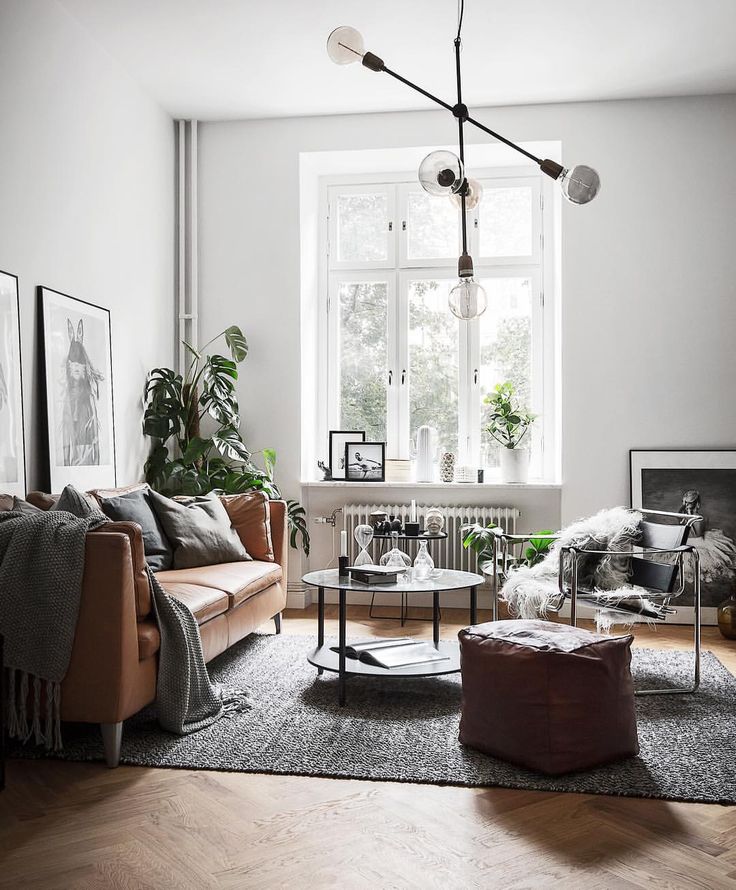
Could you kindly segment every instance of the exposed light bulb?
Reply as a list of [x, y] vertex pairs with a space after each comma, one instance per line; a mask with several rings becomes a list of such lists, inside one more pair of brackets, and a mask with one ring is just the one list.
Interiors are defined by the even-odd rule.
[[461, 188], [464, 178], [463, 166], [460, 160], [454, 153], [443, 150], [438, 150], [431, 153], [424, 158], [420, 165], [418, 173], [419, 181], [423, 189], [430, 194], [436, 196], [445, 196], [453, 194]]
[[[481, 201], [483, 194], [483, 189], [481, 183], [474, 179], [467, 179], [467, 189], [465, 199], [465, 203], [466, 211], [470, 211], [475, 209]], [[462, 210], [462, 199], [460, 193], [455, 193], [450, 195], [450, 200], [458, 209]]]
[[483, 287], [472, 277], [461, 278], [456, 286], [449, 293], [449, 307], [453, 315], [462, 320], [471, 320], [483, 314], [487, 308], [488, 302], [487, 295]]
[[355, 29], [348, 26], [340, 26], [331, 32], [327, 41], [327, 51], [330, 58], [335, 64], [346, 65], [361, 61], [365, 54], [363, 36]]
[[569, 202], [578, 205], [587, 204], [595, 198], [600, 189], [600, 177], [596, 170], [585, 165], [576, 165], [572, 170], [564, 169], [559, 179], [562, 193]]

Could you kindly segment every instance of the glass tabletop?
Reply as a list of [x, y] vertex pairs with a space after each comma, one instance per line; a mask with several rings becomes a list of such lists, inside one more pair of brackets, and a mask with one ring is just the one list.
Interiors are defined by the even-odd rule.
[[395, 584], [367, 584], [356, 581], [349, 577], [340, 577], [337, 569], [328, 569], [308, 573], [303, 576], [302, 582], [311, 586], [335, 589], [367, 591], [383, 593], [398, 592], [428, 592], [453, 590], [479, 586], [485, 581], [482, 575], [468, 572], [444, 569], [435, 569], [429, 578], [421, 580], [411, 578], [411, 570], [400, 576]]

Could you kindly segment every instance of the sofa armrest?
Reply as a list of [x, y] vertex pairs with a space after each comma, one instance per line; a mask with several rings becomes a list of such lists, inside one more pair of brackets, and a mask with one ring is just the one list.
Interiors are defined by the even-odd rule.
[[287, 586], [288, 554], [289, 544], [288, 537], [287, 504], [282, 500], [271, 500], [270, 505], [270, 512], [271, 530], [274, 553], [274, 559], [282, 568], [284, 591]]
[[113, 529], [113, 523], [88, 535], [80, 606], [71, 659], [62, 687], [62, 719], [83, 720], [90, 722], [118, 722], [136, 710], [139, 662], [136, 596], [131, 542], [134, 538], [124, 529]]
[[140, 620], [150, 615], [152, 608], [148, 575], [141, 527], [136, 523], [128, 521], [107, 522], [89, 534], [87, 540], [87, 550], [96, 545], [94, 540], [96, 536], [107, 533], [123, 534], [128, 538], [130, 546], [130, 568], [134, 588], [136, 617]]

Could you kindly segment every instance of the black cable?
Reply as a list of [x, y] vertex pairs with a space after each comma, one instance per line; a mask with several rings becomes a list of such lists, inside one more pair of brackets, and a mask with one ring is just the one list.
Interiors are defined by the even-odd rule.
[[458, 25], [457, 38], [455, 39], [460, 39], [464, 13], [464, 0], [458, 0], [459, 11], [458, 20]]

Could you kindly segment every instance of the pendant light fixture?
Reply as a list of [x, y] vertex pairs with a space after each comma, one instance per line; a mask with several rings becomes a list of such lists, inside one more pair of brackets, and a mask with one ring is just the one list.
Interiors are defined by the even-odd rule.
[[457, 100], [454, 106], [442, 100], [388, 68], [380, 57], [365, 50], [362, 35], [352, 27], [342, 26], [333, 30], [328, 37], [327, 50], [332, 61], [342, 66], [360, 61], [370, 71], [386, 73], [452, 113], [458, 123], [458, 155], [446, 150], [436, 150], [426, 156], [420, 165], [418, 173], [421, 186], [429, 195], [449, 197], [459, 209], [461, 215], [462, 253], [458, 260], [458, 283], [449, 293], [449, 309], [460, 319], [469, 320], [480, 316], [487, 307], [487, 294], [475, 279], [472, 257], [468, 254], [466, 213], [477, 206], [482, 197], [482, 187], [477, 181], [466, 177], [464, 149], [464, 125], [469, 124], [481, 130], [507, 146], [520, 153], [539, 166], [541, 172], [559, 182], [563, 196], [572, 204], [583, 205], [594, 199], [600, 189], [600, 178], [593, 168], [583, 165], [567, 169], [555, 161], [538, 157], [472, 118], [462, 98], [462, 86], [460, 56], [464, 0], [460, 0], [458, 30], [454, 40]]

